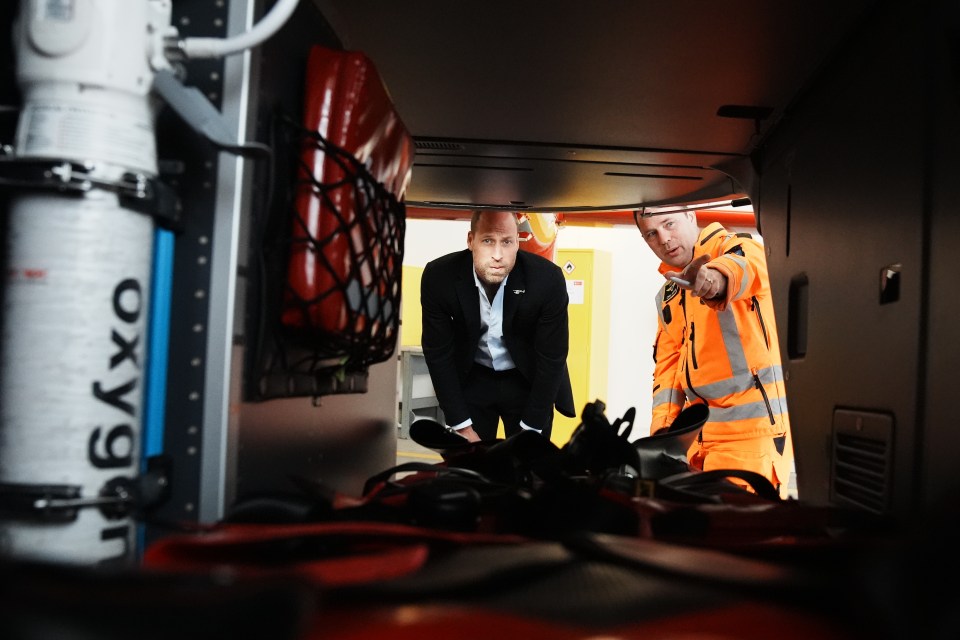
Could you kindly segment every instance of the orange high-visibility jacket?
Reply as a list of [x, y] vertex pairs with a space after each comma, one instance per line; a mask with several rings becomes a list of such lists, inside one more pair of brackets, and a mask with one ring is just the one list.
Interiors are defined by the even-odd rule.
[[[725, 299], [703, 301], [668, 280], [657, 295], [659, 326], [654, 346], [655, 362], [651, 434], [670, 425], [687, 403], [706, 402], [711, 412], [700, 436], [706, 441], [728, 441], [765, 436], [777, 437], [788, 432], [789, 422], [779, 347], [764, 249], [761, 243], [747, 233], [730, 233], [717, 222], [701, 229], [694, 257], [706, 254], [712, 257], [707, 265], [722, 272], [728, 278]], [[660, 273], [676, 269], [662, 262]]]

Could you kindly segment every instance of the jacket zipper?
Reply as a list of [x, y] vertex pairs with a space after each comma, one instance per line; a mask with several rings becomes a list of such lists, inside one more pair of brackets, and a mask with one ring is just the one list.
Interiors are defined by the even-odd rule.
[[690, 328], [689, 345], [691, 356], [692, 365], [694, 369], [698, 368], [697, 358], [696, 358], [695, 335], [695, 325], [691, 322]]
[[772, 425], [776, 424], [774, 414], [767, 394], [760, 380], [758, 372], [755, 368], [752, 372], [756, 388], [760, 391], [767, 409], [769, 418]]
[[768, 349], [770, 348], [769, 338], [756, 296], [751, 296], [751, 305], [756, 314], [761, 329], [764, 336], [765, 342]]
[[[694, 369], [698, 368], [696, 357], [696, 351], [694, 335], [695, 324], [691, 320], [690, 324], [689, 341], [689, 350], [692, 366]], [[685, 375], [687, 386], [691, 392], [706, 403], [708, 401], [698, 393], [692, 383], [690, 376], [690, 366], [685, 369]], [[681, 298], [680, 303], [684, 313], [684, 318], [686, 321], [685, 296], [685, 291], [681, 289]]]

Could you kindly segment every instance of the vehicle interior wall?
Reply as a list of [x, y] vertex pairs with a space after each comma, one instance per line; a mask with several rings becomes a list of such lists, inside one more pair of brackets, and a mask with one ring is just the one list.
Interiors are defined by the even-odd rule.
[[[960, 237], [960, 163], [956, 151], [960, 145], [960, 40], [960, 6], [952, 2], [953, 15], [943, 22], [937, 35], [928, 45], [935, 64], [930, 66], [927, 76], [933, 91], [925, 113], [925, 142], [931, 161], [929, 185], [926, 193], [930, 214], [930, 222], [925, 240], [927, 249], [925, 307], [918, 313], [927, 329], [923, 345], [925, 357], [921, 378], [916, 382], [924, 393], [918, 411], [925, 421], [919, 477], [924, 503], [932, 505], [952, 505], [956, 499], [958, 486], [955, 453], [960, 447], [960, 432], [957, 428], [955, 379], [960, 358], [960, 345], [956, 337], [956, 324], [960, 314], [960, 297], [956, 293], [957, 241]], [[891, 224], [895, 232], [901, 226], [895, 218]], [[949, 28], [952, 38], [946, 38]]]
[[759, 227], [767, 242], [797, 461], [800, 498], [817, 503], [854, 504], [872, 510], [908, 514], [954, 482], [945, 451], [955, 450], [959, 435], [950, 425], [950, 405], [937, 382], [949, 378], [958, 361], [956, 341], [949, 340], [949, 320], [957, 311], [956, 297], [936, 283], [947, 275], [944, 263], [951, 231], [956, 231], [956, 156], [946, 150], [957, 143], [957, 68], [947, 69], [957, 46], [948, 29], [911, 8], [897, 5], [876, 15], [820, 76], [816, 85], [800, 99], [760, 154], [761, 194], [758, 209]]

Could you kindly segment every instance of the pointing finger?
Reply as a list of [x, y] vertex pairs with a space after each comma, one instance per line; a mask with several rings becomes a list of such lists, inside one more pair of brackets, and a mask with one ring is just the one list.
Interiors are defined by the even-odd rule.
[[710, 259], [709, 255], [704, 254], [696, 257], [687, 265], [683, 271], [683, 278], [691, 282], [694, 282], [699, 271]]

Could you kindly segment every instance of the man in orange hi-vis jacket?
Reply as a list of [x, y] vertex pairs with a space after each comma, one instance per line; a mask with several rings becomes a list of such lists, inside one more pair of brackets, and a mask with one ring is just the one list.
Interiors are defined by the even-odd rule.
[[699, 229], [694, 211], [656, 214], [637, 211], [634, 218], [646, 242], [662, 262], [658, 270], [667, 280], [656, 296], [659, 320], [654, 347], [654, 375], [651, 435], [669, 426], [683, 408], [692, 403], [706, 403], [710, 411], [699, 440], [687, 451], [691, 467], [707, 471], [715, 469], [741, 469], [762, 474], [787, 498], [793, 455], [777, 331], [763, 245], [748, 233], [730, 233], [718, 222]]

